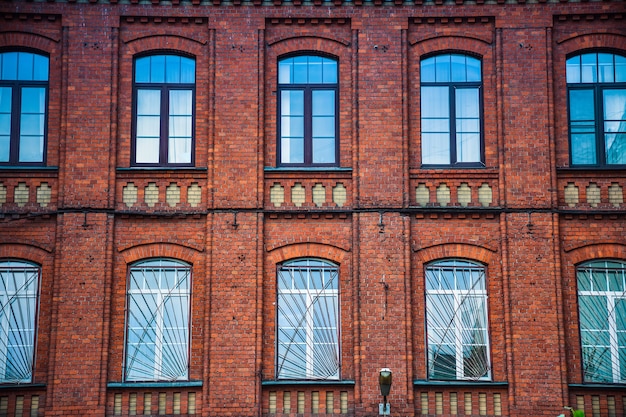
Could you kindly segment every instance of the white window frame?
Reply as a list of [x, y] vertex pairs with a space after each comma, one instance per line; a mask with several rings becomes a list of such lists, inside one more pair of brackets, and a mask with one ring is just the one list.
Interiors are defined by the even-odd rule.
[[[428, 373], [429, 379], [459, 380], [491, 380], [491, 368], [489, 326], [488, 297], [486, 286], [486, 268], [482, 265], [468, 261], [456, 259], [445, 259], [428, 264], [425, 268], [426, 278], [426, 300], [428, 367]], [[463, 342], [463, 333], [464, 329], [462, 310], [465, 301], [470, 298], [480, 299], [483, 306], [483, 317], [480, 317], [486, 327], [478, 329], [484, 332], [485, 339], [484, 344], [469, 344]], [[451, 371], [448, 378], [434, 375], [436, 362], [432, 352], [444, 345], [454, 344], [455, 364], [454, 376]], [[479, 377], [469, 375], [465, 367], [464, 349], [468, 346], [482, 346], [485, 350], [485, 373]], [[439, 295], [452, 296], [453, 303], [447, 306], [445, 313], [452, 317], [450, 321], [441, 321], [442, 313], [433, 303], [432, 298]], [[469, 288], [459, 288], [458, 270], [469, 270], [473, 273], [479, 274], [479, 280], [473, 281]], [[454, 278], [454, 288], [442, 288], [441, 279], [442, 270], [452, 270]], [[438, 288], [428, 288], [433, 286], [436, 280]], [[443, 343], [450, 339], [452, 343]], [[435, 278], [434, 274], [439, 274]]]
[[[32, 382], [35, 353], [39, 294], [39, 286], [41, 274], [41, 268], [34, 263], [11, 259], [12, 260], [0, 260], [0, 383], [28, 383]], [[23, 274], [23, 281], [21, 287], [17, 288], [17, 274]], [[9, 358], [10, 350], [19, 355], [19, 359]]]
[[[277, 309], [276, 342], [276, 379], [329, 380], [340, 380], [340, 340], [339, 275], [338, 266], [325, 260], [307, 258], [286, 262], [277, 266]], [[312, 271], [322, 270], [329, 279], [325, 279], [323, 288], [312, 287], [313, 280]], [[315, 340], [315, 330], [324, 331], [326, 339], [321, 343]], [[299, 296], [303, 303], [291, 304], [285, 300], [292, 296]], [[316, 307], [316, 301], [322, 298], [331, 298], [331, 303], [324, 303], [325, 311], [320, 304]], [[304, 363], [304, 368], [300, 368], [289, 360], [295, 356]], [[304, 341], [295, 341], [291, 336], [303, 331]], [[300, 277], [307, 282], [306, 288], [298, 288], [297, 282]], [[334, 317], [335, 323], [329, 322], [327, 326], [316, 325], [316, 320], [331, 321]], [[319, 356], [319, 347], [325, 345], [324, 355]], [[283, 317], [292, 325], [280, 325]], [[315, 369], [324, 367], [325, 372], [321, 373]], [[328, 308], [334, 310], [329, 313]]]
[[[129, 268], [127, 296], [126, 345], [124, 372], [126, 381], [172, 381], [189, 380], [189, 366], [191, 286], [191, 265], [177, 260], [164, 258], [156, 258], [135, 263]], [[183, 315], [181, 323], [183, 327], [172, 326], [168, 329], [165, 323], [175, 321], [174, 310], [166, 308], [166, 303], [175, 298], [181, 299], [179, 313]], [[148, 328], [139, 323], [135, 326], [132, 325], [142, 319], [154, 325], [154, 341], [148, 337]], [[175, 271], [174, 287], [168, 286], [167, 278], [163, 271]], [[154, 357], [143, 354], [141, 349], [154, 343]], [[154, 288], [149, 287], [147, 273], [153, 273], [158, 286]], [[174, 357], [165, 355], [164, 351], [174, 349], [178, 345]], [[154, 311], [145, 311], [149, 303], [156, 307]], [[174, 342], [167, 339], [175, 336]]]
[[[620, 333], [622, 338], [626, 338], [626, 328], [618, 329], [616, 306], [619, 301], [626, 302], [626, 262], [615, 260], [600, 260], [588, 262], [579, 266], [577, 272], [581, 342], [583, 365], [583, 377], [586, 382], [626, 383], [626, 372], [622, 376], [619, 354], [620, 350], [626, 350], [626, 346], [619, 346]], [[606, 299], [606, 318], [608, 322], [606, 329], [596, 328], [583, 328], [585, 321], [597, 321], [605, 318], [599, 316], [582, 319], [585, 314], [581, 300], [582, 297], [601, 297]], [[595, 374], [589, 375], [588, 369], [592, 369], [598, 362], [587, 362], [592, 359], [584, 352], [589, 349], [599, 349], [607, 349], [610, 355], [611, 375], [603, 377]], [[584, 332], [592, 334], [606, 333], [608, 337], [608, 344], [592, 343], [585, 343]], [[592, 274], [605, 272], [605, 289], [596, 289]], [[609, 271], [615, 273], [616, 280], [621, 281], [622, 290], [610, 290]], [[583, 285], [580, 276], [585, 273], [589, 274], [589, 285]], [[621, 268], [616, 265], [621, 264]], [[601, 356], [605, 353], [601, 352]]]

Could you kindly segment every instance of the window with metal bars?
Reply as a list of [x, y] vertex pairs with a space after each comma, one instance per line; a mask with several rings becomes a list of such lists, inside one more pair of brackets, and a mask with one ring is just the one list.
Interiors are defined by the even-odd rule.
[[484, 266], [473, 262], [455, 259], [434, 262], [426, 266], [426, 300], [428, 355], [428, 378], [435, 380], [490, 380], [491, 376], [489, 336], [488, 331], [487, 293]]
[[337, 265], [323, 260], [313, 259], [297, 259], [277, 266], [277, 336], [276, 379], [318, 380], [336, 380], [340, 378], [339, 334], [339, 282]]
[[583, 364], [583, 377], [585, 382], [614, 383], [626, 383], [626, 262], [618, 260], [600, 260], [585, 263], [577, 267], [578, 301], [580, 328], [580, 335]]
[[39, 287], [41, 268], [33, 263], [13, 259], [11, 260], [0, 260], [0, 383], [28, 383], [32, 381], [33, 371], [37, 322], [37, 314], [39, 295]]
[[139, 262], [130, 267], [128, 276], [126, 334], [125, 381], [166, 381], [187, 380], [189, 371], [189, 344], [190, 332], [189, 327], [191, 284], [191, 265], [175, 260], [158, 258]]

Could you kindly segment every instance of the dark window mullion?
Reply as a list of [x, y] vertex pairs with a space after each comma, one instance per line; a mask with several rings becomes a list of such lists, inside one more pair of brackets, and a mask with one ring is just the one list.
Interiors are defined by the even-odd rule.
[[313, 88], [307, 86], [303, 86], [304, 96], [304, 107], [303, 111], [304, 115], [304, 164], [308, 166], [312, 164], [313, 157], [312, 146], [313, 141], [312, 132], [312, 94]]
[[10, 164], [15, 165], [19, 164], [19, 153], [21, 129], [21, 120], [22, 116], [21, 105], [22, 90], [24, 85], [18, 82], [15, 82], [12, 92], [11, 122], [10, 145], [10, 149], [9, 160]]
[[168, 147], [169, 145], [169, 94], [170, 88], [163, 86], [160, 88], [161, 92], [161, 115], [160, 120], [159, 161], [159, 165], [169, 165], [168, 157], [169, 153]]
[[449, 102], [450, 138], [449, 136], [450, 144], [450, 164], [454, 166], [457, 162], [457, 149], [456, 126], [457, 122], [456, 117], [456, 90], [457, 86], [453, 85], [449, 85]]
[[603, 88], [599, 85], [594, 86], [595, 106], [594, 110], [595, 112], [595, 124], [594, 129], [596, 133], [596, 145], [597, 159], [596, 164], [606, 166], [605, 132], [604, 107], [604, 103]]

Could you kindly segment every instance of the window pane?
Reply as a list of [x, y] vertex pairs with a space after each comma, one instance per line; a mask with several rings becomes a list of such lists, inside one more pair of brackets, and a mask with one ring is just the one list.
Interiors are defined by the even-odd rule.
[[626, 82], [626, 57], [618, 55], [614, 55], [615, 61], [615, 82]]
[[[0, 114], [11, 114], [12, 91], [12, 87], [0, 87]], [[7, 127], [3, 124], [0, 124], [0, 129]]]
[[580, 65], [581, 59], [580, 55], [567, 59], [566, 64], [566, 73], [567, 83], [581, 83]]
[[21, 109], [22, 113], [45, 114], [45, 97], [46, 89], [40, 87], [36, 88], [28, 87], [23, 87], [22, 90], [22, 98]]
[[191, 58], [181, 57], [181, 68], [180, 83], [195, 83], [195, 60]]
[[313, 138], [313, 163], [335, 163], [335, 138]]
[[191, 138], [170, 137], [168, 146], [168, 163], [191, 163], [191, 152], [192, 142]]
[[324, 58], [323, 61], [323, 78], [322, 82], [326, 84], [336, 84], [338, 80], [338, 74], [337, 61], [332, 59]]
[[322, 58], [320, 57], [312, 56], [308, 58], [308, 83], [322, 83], [323, 80], [322, 75]]
[[32, 136], [20, 135], [19, 154], [19, 162], [43, 162], [43, 136]]
[[316, 90], [312, 92], [312, 112], [313, 116], [319, 116], [323, 115], [330, 116], [334, 116], [335, 112], [335, 90]]
[[159, 138], [137, 137], [136, 154], [135, 163], [159, 163]]
[[435, 57], [436, 82], [451, 82], [451, 73], [450, 75], [451, 68], [450, 55], [440, 55]]
[[150, 57], [144, 57], [136, 59], [135, 64], [135, 82], [145, 83], [150, 82]]
[[285, 59], [280, 61], [278, 67], [278, 82], [281, 84], [287, 84], [291, 83], [292, 79], [293, 59]]
[[579, 295], [580, 323], [581, 329], [598, 330], [608, 330], [608, 310], [606, 297], [602, 296]]
[[2, 54], [2, 75], [1, 73], [2, 80], [17, 80], [17, 76], [18, 72], [17, 70], [18, 64], [18, 52], [8, 52]]
[[20, 52], [18, 55], [18, 80], [24, 80], [33, 81], [33, 64], [34, 60], [33, 58], [33, 54]]
[[481, 69], [481, 61], [478, 59], [470, 57], [466, 57], [467, 70], [467, 82], [479, 82], [482, 80]]
[[449, 87], [421, 87], [421, 114], [422, 118], [440, 118], [449, 117]]
[[283, 90], [281, 93], [281, 114], [285, 116], [289, 115], [293, 116], [295, 115], [300, 116], [304, 115], [304, 91], [300, 90]]
[[445, 134], [427, 133], [422, 133], [422, 164], [450, 164], [450, 140], [449, 135]]
[[308, 82], [308, 57], [306, 56], [293, 57], [293, 83], [298, 84], [304, 84]]
[[570, 104], [570, 121], [591, 121], [595, 120], [594, 109], [595, 107], [593, 90], [590, 89], [586, 90], [570, 90], [569, 94]]
[[453, 82], [463, 82], [467, 81], [465, 56], [461, 55], [451, 55], [451, 78]]
[[475, 134], [471, 133], [466, 134], [458, 133], [456, 137], [457, 141], [456, 143], [457, 149], [457, 162], [481, 162], [480, 147], [480, 134], [478, 133]]
[[466, 88], [457, 88], [455, 91], [456, 98], [455, 109], [457, 118], [474, 118], [478, 119], [480, 116], [479, 89], [475, 88], [470, 89]]
[[168, 83], [180, 83], [181, 77], [181, 60], [180, 56], [169, 55], [165, 57], [165, 77], [166, 75], [165, 82]]
[[595, 164], [597, 160], [596, 154], [595, 135], [593, 134], [572, 134], [571, 141], [572, 165], [578, 165]]
[[165, 56], [150, 56], [150, 83], [165, 83]]
[[435, 61], [434, 56], [433, 58], [429, 58], [422, 61], [420, 65], [420, 77], [422, 83], [431, 82], [436, 82], [435, 73]]
[[312, 136], [314, 141], [317, 138], [329, 138], [334, 139], [335, 131], [335, 118], [332, 116], [314, 116], [312, 119]]
[[304, 163], [304, 138], [281, 138], [281, 163]]
[[160, 115], [161, 101], [161, 94], [160, 90], [148, 90], [142, 89], [137, 91], [137, 114], [141, 116], [142, 115], [149, 115], [158, 116]]
[[[6, 135], [0, 135], [0, 162], [7, 162], [9, 161], [10, 153], [10, 136]], [[0, 116], [0, 123], [2, 123], [2, 116]]]
[[604, 137], [605, 141], [606, 159], [606, 164], [626, 164], [626, 89], [622, 90], [603, 90], [604, 106], [604, 129], [605, 133]]
[[614, 77], [613, 54], [599, 53], [598, 56], [598, 64], [599, 78], [599, 82], [614, 82]]
[[582, 65], [581, 72], [582, 70], [581, 77], [583, 83], [593, 83], [597, 82], [597, 54], [593, 53], [589, 54], [585, 54], [581, 55]]
[[34, 55], [34, 69], [33, 80], [38, 81], [47, 81], [48, 79], [49, 65], [49, 61], [48, 57], [43, 56], [39, 55]]

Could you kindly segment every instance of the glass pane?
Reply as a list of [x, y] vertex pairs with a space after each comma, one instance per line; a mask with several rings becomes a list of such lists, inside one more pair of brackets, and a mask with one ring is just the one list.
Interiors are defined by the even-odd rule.
[[480, 116], [480, 110], [479, 91], [476, 87], [471, 89], [463, 88], [455, 90], [456, 99], [455, 108], [457, 118], [474, 118], [478, 119]]
[[166, 75], [165, 82], [168, 83], [180, 83], [181, 77], [181, 60], [180, 56], [169, 55], [165, 57], [165, 77]]
[[159, 138], [146, 138], [138, 137], [136, 147], [136, 163], [159, 163]]
[[614, 77], [613, 54], [599, 53], [598, 56], [598, 64], [599, 78], [599, 82], [614, 82]]
[[22, 90], [22, 99], [21, 108], [22, 114], [26, 113], [30, 113], [41, 114], [45, 113], [45, 97], [46, 89], [41, 87], [34, 88], [30, 87], [23, 87]]
[[[10, 136], [6, 135], [0, 135], [0, 162], [7, 162], [9, 161], [10, 151]], [[2, 123], [2, 118], [0, 115], [0, 123]]]
[[[12, 91], [12, 87], [0, 87], [0, 114], [4, 113], [9, 114], [11, 113]], [[7, 126], [3, 124], [0, 124], [0, 132], [2, 128], [6, 128]]]
[[33, 67], [34, 59], [33, 54], [29, 53], [20, 52], [18, 55], [18, 80], [24, 80], [33, 81]]
[[615, 63], [615, 82], [626, 82], [626, 57], [618, 55], [614, 55]]
[[192, 128], [191, 129], [192, 121], [192, 116], [170, 116], [169, 121], [169, 138], [180, 137], [191, 138], [191, 134]]
[[611, 361], [611, 357], [609, 348], [604, 347], [584, 347], [582, 350], [583, 355], [584, 373], [584, 377], [585, 381], [594, 382], [613, 382]]
[[286, 59], [280, 61], [278, 65], [278, 83], [283, 84], [287, 84], [291, 83], [292, 77], [293, 59], [292, 58]]
[[465, 56], [461, 55], [451, 55], [451, 78], [453, 82], [463, 82], [467, 81]]
[[137, 116], [137, 137], [149, 137], [158, 138], [160, 135], [160, 116]]
[[301, 116], [292, 116], [294, 117], [283, 116], [281, 119], [281, 138], [296, 138], [303, 139], [304, 131], [304, 118]]
[[330, 116], [334, 116], [335, 112], [335, 90], [316, 90], [312, 92], [312, 115], [315, 116], [325, 115]]
[[581, 83], [580, 65], [581, 59], [579, 55], [566, 60], [566, 73], [567, 83]]
[[435, 82], [436, 78], [435, 77], [435, 61], [434, 56], [433, 58], [429, 58], [421, 61], [420, 70], [420, 74], [421, 82], [425, 83], [428, 82]]
[[281, 93], [281, 115], [285, 116], [288, 115], [296, 115], [300, 116], [304, 115], [304, 91], [300, 90], [282, 90]]
[[338, 79], [338, 74], [337, 61], [332, 59], [324, 58], [323, 61], [323, 78], [322, 82], [328, 84], [336, 84]]
[[330, 164], [335, 162], [335, 138], [313, 138], [313, 144], [312, 142], [313, 150], [313, 163], [326, 163]]
[[581, 55], [582, 65], [581, 72], [581, 79], [583, 83], [593, 83], [597, 82], [597, 54], [593, 53], [589, 54], [585, 54]]
[[[626, 124], [626, 89], [619, 90], [603, 90], [604, 108], [604, 121], [619, 121]], [[617, 124], [615, 129], [611, 130], [611, 132], [621, 131], [626, 133], [626, 126]]]
[[606, 291], [607, 289], [607, 277], [604, 271], [593, 271], [591, 276], [592, 280], [592, 285], [593, 291]]
[[583, 330], [589, 329], [590, 330], [608, 330], [608, 310], [606, 297], [602, 296], [579, 295], [580, 325]]
[[449, 118], [435, 119], [427, 118], [429, 119], [422, 119], [422, 131], [430, 133], [449, 133], [450, 125]]
[[135, 81], [142, 83], [150, 82], [150, 57], [144, 57], [136, 59], [135, 64]]
[[595, 134], [571, 134], [571, 142], [572, 164], [575, 165], [595, 164], [597, 160], [596, 153]]
[[165, 56], [150, 56], [150, 82], [155, 83], [165, 83]]
[[618, 134], [605, 134], [606, 162], [608, 165], [613, 164], [626, 164], [626, 133], [620, 133]]
[[312, 119], [312, 133], [313, 139], [318, 138], [334, 138], [335, 134], [335, 118], [332, 116], [314, 116]]
[[293, 83], [298, 84], [304, 84], [308, 82], [308, 57], [306, 56], [293, 57]]
[[450, 82], [451, 78], [450, 70], [451, 66], [450, 59], [451, 59], [450, 55], [441, 55], [435, 57], [436, 82]]
[[468, 134], [457, 133], [456, 139], [457, 153], [457, 162], [481, 162], [480, 147], [480, 134], [466, 133]]
[[191, 163], [191, 146], [192, 142], [191, 138], [181, 138], [169, 137], [168, 162], [171, 163]]
[[17, 74], [18, 52], [8, 52], [2, 54], [2, 69], [1, 80], [17, 80]]
[[481, 61], [478, 59], [470, 57], [466, 57], [467, 70], [467, 82], [479, 82], [482, 80], [481, 71]]
[[160, 90], [148, 90], [142, 89], [137, 91], [137, 115], [149, 115], [158, 116], [160, 115], [161, 101], [161, 94]]
[[422, 133], [422, 164], [450, 164], [450, 138], [448, 134], [432, 133]]
[[619, 346], [625, 346], [626, 342], [626, 334], [622, 332], [626, 331], [626, 299], [622, 298], [617, 298], [619, 299], [615, 299], [615, 308], [613, 313], [615, 321], [616, 328], [619, 333]]
[[609, 287], [609, 291], [615, 291], [624, 292], [624, 271], [619, 271], [609, 270], [608, 273]]
[[308, 83], [322, 83], [323, 78], [322, 77], [322, 59], [323, 58], [319, 57], [312, 56], [308, 58]]
[[281, 163], [304, 163], [304, 142], [303, 138], [281, 138]]
[[449, 117], [449, 87], [421, 87], [421, 114], [422, 118], [436, 118]]
[[170, 98], [169, 107], [170, 115], [185, 115], [192, 116], [192, 91], [188, 90], [171, 90], [170, 93]]
[[585, 90], [573, 89], [569, 91], [570, 107], [570, 121], [594, 121], [595, 117], [594, 112], [595, 104], [593, 89]]
[[195, 60], [191, 58], [181, 57], [181, 68], [180, 83], [195, 83]]
[[[43, 136], [30, 136], [20, 135], [19, 154], [19, 162], [43, 162]], [[42, 118], [42, 124], [43, 122], [43, 116]]]
[[49, 65], [49, 61], [48, 57], [43, 56], [39, 55], [34, 55], [34, 69], [33, 80], [38, 81], [47, 81], [48, 79]]

